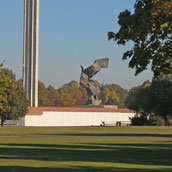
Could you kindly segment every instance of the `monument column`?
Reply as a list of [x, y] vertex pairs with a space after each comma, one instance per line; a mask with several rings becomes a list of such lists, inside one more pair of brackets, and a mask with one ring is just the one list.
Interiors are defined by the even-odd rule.
[[39, 46], [39, 0], [24, 0], [24, 37], [23, 56], [23, 83], [29, 103], [30, 106], [37, 107], [38, 105], [38, 66]]

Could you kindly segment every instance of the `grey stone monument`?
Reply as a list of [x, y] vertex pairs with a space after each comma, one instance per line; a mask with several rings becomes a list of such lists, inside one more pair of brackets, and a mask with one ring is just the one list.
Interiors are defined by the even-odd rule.
[[23, 84], [29, 101], [29, 105], [35, 107], [39, 106], [38, 105], [38, 66], [39, 46], [39, 0], [24, 0], [24, 36], [23, 55]]
[[97, 95], [100, 91], [101, 85], [97, 80], [92, 80], [91, 78], [97, 74], [100, 70], [102, 68], [107, 68], [109, 63], [109, 59], [108, 58], [104, 58], [102, 59], [98, 59], [94, 61], [94, 64], [89, 67], [85, 69], [81, 66], [81, 70], [80, 85], [85, 88], [86, 88], [88, 97], [88, 100], [87, 105], [100, 105], [101, 101], [99, 100], [98, 99]]

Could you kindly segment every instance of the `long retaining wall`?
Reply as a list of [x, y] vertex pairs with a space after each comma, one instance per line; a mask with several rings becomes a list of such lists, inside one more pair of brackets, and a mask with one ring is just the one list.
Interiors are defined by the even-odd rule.
[[41, 107], [37, 108], [30, 108], [27, 115], [19, 121], [19, 126], [99, 126], [103, 121], [106, 122], [128, 121], [130, 121], [129, 118], [134, 116], [135, 114], [134, 112], [127, 109], [122, 109], [102, 108], [68, 108], [70, 107], [65, 108], [61, 107], [53, 108], [44, 107]]

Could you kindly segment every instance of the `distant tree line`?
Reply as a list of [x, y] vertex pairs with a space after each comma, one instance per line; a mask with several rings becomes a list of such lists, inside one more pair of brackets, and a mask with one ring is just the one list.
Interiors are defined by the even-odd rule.
[[[169, 125], [172, 114], [172, 103], [171, 99], [172, 95], [172, 75], [161, 75], [158, 77], [154, 77], [152, 82], [148, 81], [144, 82], [142, 85], [132, 88], [128, 91], [120, 86], [115, 84], [107, 84], [103, 85], [101, 91], [98, 96], [101, 101], [102, 101], [102, 105], [118, 105], [118, 107], [123, 108], [127, 107], [128, 108], [136, 111], [135, 117], [131, 119], [133, 125]], [[21, 79], [17, 81], [13, 72], [7, 68], [4, 68], [2, 64], [0, 66], [0, 114], [1, 124], [2, 126], [5, 120], [14, 119], [18, 119], [24, 116], [27, 112], [28, 102], [25, 93], [23, 89], [23, 83]], [[86, 104], [88, 98], [87, 93], [85, 88], [81, 87], [77, 81], [71, 81], [68, 83], [57, 89], [56, 89], [50, 84], [47, 88], [43, 83], [39, 81], [39, 98], [38, 96], [39, 106], [81, 106]]]
[[[5, 120], [15, 120], [20, 118], [24, 116], [27, 112], [28, 103], [25, 92], [23, 88], [23, 83], [22, 79], [16, 80], [15, 74], [7, 68], [3, 68], [3, 64], [0, 64], [0, 116], [1, 124], [2, 126]], [[88, 100], [87, 93], [85, 88], [81, 87], [77, 81], [71, 81], [56, 90], [51, 84], [46, 88], [43, 82], [39, 81], [38, 88], [38, 102], [39, 106], [80, 106], [85, 105]], [[102, 105], [117, 105], [120, 107], [125, 107], [125, 101], [129, 92], [118, 85], [112, 84], [103, 85], [103, 86], [99, 95], [99, 99], [102, 101]]]
[[[48, 85], [47, 89], [43, 83], [39, 81], [39, 92], [38, 90], [39, 96], [39, 106], [72, 106], [85, 105], [88, 100], [87, 93], [85, 88], [81, 87], [77, 81], [71, 81], [68, 83], [57, 89], [55, 89], [52, 85]], [[128, 92], [126, 89], [124, 89], [118, 85], [112, 84], [108, 84], [103, 86], [99, 95], [98, 96], [101, 101], [102, 101], [102, 105], [117, 105], [120, 107], [124, 107], [126, 98], [127, 98]]]

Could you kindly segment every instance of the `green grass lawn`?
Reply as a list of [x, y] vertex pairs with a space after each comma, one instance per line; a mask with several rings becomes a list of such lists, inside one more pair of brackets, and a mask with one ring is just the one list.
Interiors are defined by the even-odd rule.
[[[33, 138], [21, 138], [11, 137], [9, 138], [0, 138], [0, 172], [78, 172], [109, 172], [113, 171], [118, 172], [172, 172], [172, 138], [105, 138]], [[131, 134], [164, 135], [171, 136], [172, 132], [172, 127], [61, 127], [35, 128], [29, 127], [25, 128], [9, 127], [2, 127], [0, 130], [0, 135], [40, 135], [77, 134], [75, 135], [85, 134], [100, 135]]]
[[132, 127], [125, 126], [127, 127], [0, 127], [0, 136], [13, 136], [32, 135], [81, 135], [79, 134], [86, 135], [123, 135], [121, 134], [126, 135], [124, 134], [131, 135], [129, 134], [134, 135], [132, 134], [139, 135], [172, 135], [172, 127], [156, 127], [158, 126], [151, 127], [153, 126], [148, 127], [142, 126], [136, 127], [130, 126]]

